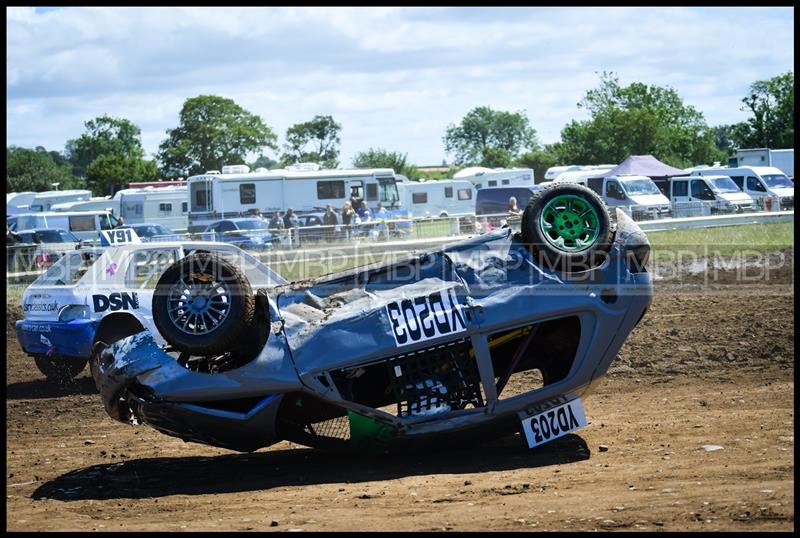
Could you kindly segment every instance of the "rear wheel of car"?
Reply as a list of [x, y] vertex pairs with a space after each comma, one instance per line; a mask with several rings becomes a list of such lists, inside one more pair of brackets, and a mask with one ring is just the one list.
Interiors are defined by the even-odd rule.
[[255, 299], [249, 281], [237, 267], [216, 255], [204, 253], [190, 255], [176, 262], [163, 273], [156, 286], [152, 306], [154, 323], [166, 341], [176, 349], [193, 355], [206, 356], [227, 351], [241, 344], [241, 339], [252, 325], [255, 314]]
[[562, 272], [571, 273], [587, 270], [602, 263], [610, 249], [613, 239], [613, 232], [609, 210], [601, 198], [589, 188], [578, 184], [554, 184], [543, 187], [531, 197], [522, 217], [521, 233], [523, 242], [527, 244], [539, 263]]
[[58, 355], [47, 356], [45, 355], [36, 355], [34, 359], [36, 366], [48, 380], [59, 384], [63, 384], [70, 381], [82, 372], [88, 362], [86, 358], [76, 357], [66, 357]]

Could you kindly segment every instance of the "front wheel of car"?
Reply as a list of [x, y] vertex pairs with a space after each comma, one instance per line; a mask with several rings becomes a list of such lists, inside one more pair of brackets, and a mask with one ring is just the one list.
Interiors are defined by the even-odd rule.
[[605, 259], [611, 247], [614, 233], [608, 208], [604, 202], [594, 191], [582, 185], [559, 183], [543, 187], [531, 197], [522, 217], [521, 230], [522, 241], [527, 244], [539, 263], [561, 272], [570, 273], [588, 270], [601, 264]]
[[153, 297], [152, 309], [154, 323], [166, 341], [179, 351], [201, 356], [209, 356], [236, 348], [252, 325], [255, 315], [255, 298], [249, 282], [243, 273], [235, 266], [217, 255], [205, 253], [197, 253], [185, 257], [171, 265], [162, 275], [157, 284]]
[[74, 357], [66, 357], [58, 355], [47, 356], [45, 355], [36, 355], [34, 358], [35, 364], [40, 371], [49, 381], [61, 384], [68, 383], [79, 374], [82, 372], [88, 362], [86, 358]]

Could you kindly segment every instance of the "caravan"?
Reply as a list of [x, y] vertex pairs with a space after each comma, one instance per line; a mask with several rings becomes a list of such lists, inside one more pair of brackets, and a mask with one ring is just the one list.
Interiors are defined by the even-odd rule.
[[51, 206], [51, 211], [78, 211], [101, 210], [106, 210], [115, 215], [120, 215], [120, 200], [108, 197], [94, 197], [89, 200], [83, 201], [75, 201], [58, 203]]
[[158, 188], [150, 187], [135, 189], [126, 189], [119, 191], [115, 194], [120, 206], [120, 213], [126, 225], [143, 223], [160, 224], [176, 231], [186, 230], [188, 226], [188, 187], [184, 186], [176, 187], [162, 187]]
[[[574, 172], [580, 174], [587, 172], [591, 172], [595, 175], [598, 175], [612, 169], [618, 165], [612, 164], [603, 164], [599, 165], [571, 165], [550, 167], [545, 173], [544, 177], [544, 181], [552, 181], [557, 179], [560, 177], [571, 177], [564, 174]], [[586, 175], [586, 177], [591, 177], [591, 175]], [[581, 184], [585, 185], [585, 181]]]
[[583, 167], [579, 170], [569, 170], [561, 173], [552, 181], [558, 183], [565, 182], [578, 183], [587, 186], [589, 178], [593, 177], [602, 176], [613, 169], [615, 165], [609, 165], [606, 167]]
[[389, 210], [399, 208], [398, 179], [392, 169], [337, 169], [321, 170], [318, 165], [311, 163], [303, 163], [283, 169], [250, 171], [246, 165], [224, 166], [221, 173], [214, 171], [188, 178], [189, 202], [188, 228], [190, 232], [204, 230], [208, 224], [222, 219], [249, 216], [257, 213], [268, 214], [292, 208], [297, 213], [320, 212], [329, 204], [338, 210], [345, 202], [355, 198], [365, 201], [373, 213], [379, 202]]
[[88, 201], [91, 197], [91, 191], [87, 190], [65, 190], [61, 191], [48, 191], [37, 193], [30, 203], [28, 209], [33, 212], [51, 211], [53, 205], [67, 202], [80, 201]]
[[469, 167], [454, 174], [453, 179], [470, 181], [477, 190], [486, 187], [509, 186], [529, 186], [534, 184], [534, 171], [529, 168], [515, 168], [511, 169], [497, 168], [493, 169], [482, 167]]
[[37, 192], [27, 191], [25, 192], [15, 192], [7, 193], [7, 206], [9, 206], [21, 209], [27, 209], [37, 194]]
[[475, 214], [475, 205], [474, 188], [471, 182], [462, 180], [442, 180], [438, 181], [414, 182], [398, 183], [401, 205], [408, 210], [411, 217], [447, 217], [451, 215]]

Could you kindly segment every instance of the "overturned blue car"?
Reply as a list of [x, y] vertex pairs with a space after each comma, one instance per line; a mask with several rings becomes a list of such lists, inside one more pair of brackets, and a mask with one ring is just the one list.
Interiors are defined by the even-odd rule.
[[606, 372], [626, 338], [643, 317], [652, 299], [652, 278], [646, 267], [651, 246], [639, 227], [622, 210], [611, 214], [598, 195], [581, 185], [556, 184], [537, 190], [523, 213], [520, 232], [505, 228], [430, 252], [410, 255], [402, 261], [362, 267], [312, 280], [283, 284], [254, 292], [241, 270], [216, 254], [198, 251], [174, 263], [161, 275], [153, 295], [152, 314], [164, 345], [147, 330], [110, 343], [93, 357], [92, 371], [108, 415], [123, 422], [149, 425], [166, 434], [190, 441], [247, 452], [285, 440], [316, 447], [370, 447], [444, 438], [487, 439], [519, 430], [531, 449], [588, 425], [581, 400]]

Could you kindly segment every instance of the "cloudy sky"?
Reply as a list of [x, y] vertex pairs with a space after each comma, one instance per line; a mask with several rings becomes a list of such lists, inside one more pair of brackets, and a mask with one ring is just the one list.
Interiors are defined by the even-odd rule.
[[351, 167], [353, 155], [372, 146], [403, 152], [417, 165], [437, 165], [447, 158], [441, 139], [446, 128], [476, 106], [487, 105], [500, 110], [525, 110], [542, 143], [558, 141], [561, 128], [572, 119], [587, 119], [576, 103], [598, 83], [598, 71], [615, 71], [624, 85], [634, 82], [673, 86], [685, 101], [703, 112], [710, 126], [741, 121], [747, 114], [739, 109], [750, 84], [794, 69], [794, 8], [319, 8], [297, 9], [271, 8], [7, 8], [7, 144], [61, 150], [67, 140], [81, 135], [84, 121], [103, 114], [130, 119], [141, 128], [143, 144], [148, 155], [155, 153], [168, 128], [176, 127], [184, 99], [203, 94], [221, 94], [263, 118], [283, 143], [287, 127], [318, 115], [332, 115], [341, 125], [341, 167]]

